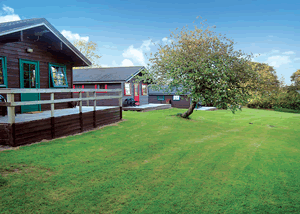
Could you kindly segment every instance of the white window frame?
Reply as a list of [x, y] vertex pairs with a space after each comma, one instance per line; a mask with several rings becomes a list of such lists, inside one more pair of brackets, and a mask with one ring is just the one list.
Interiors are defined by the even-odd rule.
[[[131, 96], [132, 95], [131, 92], [131, 83], [124, 83], [124, 95], [127, 96]], [[128, 86], [126, 90], [126, 85], [129, 85], [129, 93], [127, 93], [128, 91]]]

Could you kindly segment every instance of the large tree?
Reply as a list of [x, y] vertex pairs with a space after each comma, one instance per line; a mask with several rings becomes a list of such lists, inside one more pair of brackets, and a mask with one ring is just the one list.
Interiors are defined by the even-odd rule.
[[161, 89], [163, 85], [168, 85], [167, 91], [171, 91], [173, 88], [180, 90], [177, 94], [187, 94], [193, 100], [188, 110], [180, 116], [187, 118], [193, 111], [197, 103], [200, 102], [204, 105], [211, 103], [218, 108], [231, 109], [233, 113], [242, 106], [246, 104], [251, 96], [249, 91], [256, 87], [252, 84], [245, 84], [251, 80], [257, 82], [257, 73], [253, 71], [250, 64], [251, 56], [244, 53], [240, 50], [238, 51], [234, 50], [235, 43], [231, 40], [220, 34], [216, 34], [210, 26], [206, 25], [205, 21], [201, 23], [201, 28], [195, 27], [192, 31], [185, 27], [179, 32], [171, 32], [168, 42], [163, 44], [159, 44], [158, 50], [154, 55], [150, 55], [150, 63], [148, 68], [142, 78], [143, 80], [150, 79], [154, 79], [157, 83], [154, 89]]
[[293, 87], [294, 85], [296, 89], [300, 89], [300, 69], [299, 69], [295, 72], [294, 72], [290, 78], [291, 78], [291, 83], [292, 81]]
[[97, 54], [98, 48], [98, 47], [97, 43], [91, 41], [79, 40], [75, 40], [73, 43], [74, 46], [88, 59], [92, 62], [91, 68], [92, 67], [100, 67], [98, 63], [98, 60], [102, 57]]
[[275, 70], [274, 70], [273, 66], [269, 66], [268, 64], [264, 63], [254, 62], [250, 62], [250, 63], [252, 70], [256, 72], [259, 78], [257, 79], [260, 81], [254, 81], [250, 80], [247, 84], [252, 84], [253, 88], [255, 88], [256, 89], [250, 93], [258, 95], [262, 96], [274, 94], [279, 90], [281, 83], [279, 80]]

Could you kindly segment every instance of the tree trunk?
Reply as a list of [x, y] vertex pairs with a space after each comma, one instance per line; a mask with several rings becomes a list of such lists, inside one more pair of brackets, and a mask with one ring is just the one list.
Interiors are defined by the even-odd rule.
[[192, 102], [189, 108], [186, 112], [181, 115], [181, 117], [186, 118], [188, 118], [190, 114], [191, 115], [192, 114], [194, 109], [195, 109], [197, 102]]

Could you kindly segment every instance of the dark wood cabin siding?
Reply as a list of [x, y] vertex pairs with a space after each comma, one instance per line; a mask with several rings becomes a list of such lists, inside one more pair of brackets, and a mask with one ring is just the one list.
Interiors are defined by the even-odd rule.
[[14, 135], [12, 125], [8, 124], [0, 124], [0, 144], [5, 145], [18, 146], [41, 141], [44, 139], [48, 140], [60, 137], [78, 133], [89, 130], [105, 125], [120, 121], [122, 118], [122, 113], [120, 107], [108, 109], [102, 110], [98, 110], [94, 112], [88, 112], [82, 113], [82, 117], [78, 114], [73, 114], [54, 118], [53, 124], [51, 118], [20, 123], [14, 123], [15, 128]]
[[[119, 100], [117, 99], [107, 99], [103, 100], [97, 100], [97, 106], [119, 106]], [[107, 89], [120, 89], [121, 87], [121, 83], [104, 83], [102, 84], [107, 84]], [[105, 93], [97, 93], [97, 96], [118, 96], [119, 94], [119, 92], [109, 92]], [[95, 84], [73, 84], [81, 86], [84, 85], [84, 88], [87, 89], [95, 89]], [[89, 105], [93, 107], [94, 103], [93, 101], [89, 101]], [[78, 93], [74, 93], [74, 97], [79, 97]], [[83, 93], [83, 97], [87, 97], [87, 93]], [[83, 104], [85, 107], [87, 104], [86, 100]], [[89, 92], [89, 96], [93, 96], [93, 94]], [[98, 83], [101, 84], [103, 83]]]
[[[49, 44], [44, 42], [23, 39], [25, 40], [22, 42], [4, 43], [0, 43], [0, 56], [5, 56], [7, 59], [7, 68], [8, 88], [20, 88], [20, 80], [19, 59], [24, 59], [28, 60], [39, 61], [40, 73], [40, 88], [49, 88], [49, 71], [48, 67], [49, 63], [58, 63], [66, 65], [67, 69], [66, 70], [68, 83], [70, 88], [72, 88], [72, 65], [69, 58], [65, 55], [58, 52], [56, 53], [48, 49]], [[65, 93], [63, 94], [56, 94], [55, 97], [57, 99], [67, 98], [71, 98], [71, 93]], [[69, 104], [65, 103], [60, 104], [55, 104], [55, 108], [58, 109], [67, 108]], [[47, 94], [41, 94], [41, 100], [49, 99], [51, 95]], [[40, 110], [50, 110], [50, 105], [42, 105]], [[26, 50], [28, 48], [33, 48], [33, 53], [27, 53]], [[15, 101], [20, 101], [20, 96], [18, 93], [15, 97]], [[20, 107], [16, 107], [16, 112], [20, 114]], [[25, 34], [23, 38], [27, 38]], [[0, 113], [1, 115], [1, 108]]]
[[171, 106], [177, 108], [189, 108], [190, 104], [190, 98], [186, 99], [187, 97], [186, 95], [180, 96], [180, 101], [174, 101], [173, 99], [173, 95], [165, 95], [165, 100], [161, 101], [160, 102], [157, 98], [157, 95], [149, 95], [149, 103], [166, 104], [169, 99], [171, 100]]

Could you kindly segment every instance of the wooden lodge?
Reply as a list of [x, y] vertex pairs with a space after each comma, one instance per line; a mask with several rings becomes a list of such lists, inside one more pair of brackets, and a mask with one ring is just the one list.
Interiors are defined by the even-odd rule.
[[[136, 77], [141, 75], [144, 68], [144, 66], [131, 66], [127, 67], [115, 67], [87, 68], [73, 69], [73, 88], [80, 89], [122, 89], [122, 106], [125, 106], [126, 104], [125, 100], [131, 98], [136, 101], [136, 105], [140, 106], [148, 104], [148, 84], [143, 82], [136, 82]], [[97, 101], [97, 105], [102, 106], [114, 106], [118, 104], [118, 99], [113, 99], [109, 100], [101, 100]], [[89, 105], [93, 105], [88, 103], [87, 103]]]
[[[73, 89], [73, 78], [72, 67], [91, 66], [91, 62], [81, 53], [58, 31], [45, 19], [41, 18], [2, 23], [0, 25], [0, 140], [0, 144], [15, 146], [36, 142], [46, 139], [51, 139], [77, 133], [118, 121], [122, 118], [122, 98], [120, 89], [91, 89], [87, 90], [77, 89]], [[114, 99], [118, 101], [114, 105], [97, 107], [97, 100], [107, 100]], [[91, 102], [91, 107], [84, 107], [81, 103], [87, 101]], [[92, 96], [85, 98], [83, 94], [89, 92]], [[100, 92], [107, 92], [115, 94], [111, 96]]]
[[176, 90], [174, 90], [167, 92], [164, 90], [167, 88], [166, 86], [163, 88], [159, 90], [154, 90], [150, 84], [149, 89], [149, 103], [164, 104], [171, 104], [172, 107], [179, 108], [185, 108], [185, 109], [189, 108], [191, 101], [191, 99], [187, 97], [187, 94], [183, 94], [179, 95], [178, 94]]

